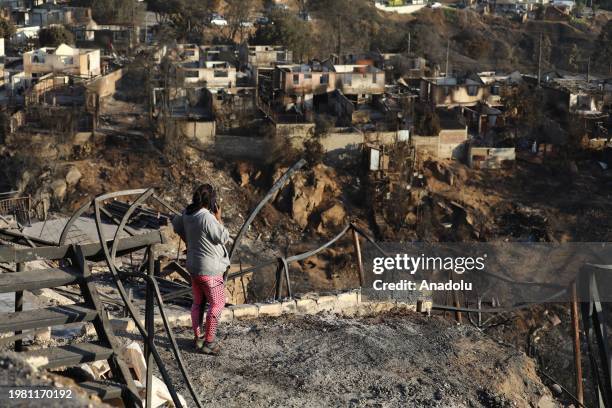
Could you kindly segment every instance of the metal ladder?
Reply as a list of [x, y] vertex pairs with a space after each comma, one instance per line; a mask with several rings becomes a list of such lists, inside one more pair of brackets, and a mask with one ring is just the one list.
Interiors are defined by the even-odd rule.
[[[81, 247], [74, 244], [69, 255], [59, 261], [66, 267], [24, 271], [24, 263], [17, 263], [17, 272], [0, 274], [0, 293], [15, 293], [15, 312], [0, 314], [0, 333], [15, 332], [10, 339], [15, 341], [15, 351], [26, 359], [41, 357], [46, 359], [41, 368], [49, 369], [68, 368], [79, 364], [103, 360], [108, 360], [112, 375], [112, 381], [88, 381], [77, 384], [87, 392], [98, 395], [103, 401], [121, 399], [127, 407], [142, 406], [141, 400], [129, 368], [120, 355], [120, 349], [111, 325], [93, 282], [91, 273]], [[33, 350], [23, 351], [22, 340], [25, 336], [21, 331], [38, 329], [55, 326], [60, 326], [79, 322], [92, 322], [98, 341], [77, 343], [64, 346], [43, 348]], [[67, 285], [78, 285], [84, 301], [79, 303], [23, 311], [23, 291], [31, 291], [46, 288], [62, 287]]]

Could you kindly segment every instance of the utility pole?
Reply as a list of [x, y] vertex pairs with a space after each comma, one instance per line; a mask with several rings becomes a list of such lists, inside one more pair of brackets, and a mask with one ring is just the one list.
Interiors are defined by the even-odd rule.
[[591, 59], [589, 55], [587, 62], [586, 82], [589, 83], [590, 79], [590, 65]]
[[450, 43], [450, 39], [447, 39], [447, 43], [446, 58], [445, 73], [445, 77], [447, 77], [448, 79], [449, 67], [449, 59]]
[[408, 54], [410, 57], [411, 51], [411, 33], [409, 30], [408, 35]]
[[338, 14], [337, 17], [337, 25], [338, 31], [337, 29], [338, 42], [337, 46], [338, 62], [336, 63], [340, 64], [341, 63], [340, 59], [341, 59], [342, 46], [341, 29], [340, 14]]
[[537, 81], [537, 85], [540, 86], [541, 78], [541, 68], [542, 48], [542, 33], [540, 33], [539, 42], [538, 62], [538, 70]]

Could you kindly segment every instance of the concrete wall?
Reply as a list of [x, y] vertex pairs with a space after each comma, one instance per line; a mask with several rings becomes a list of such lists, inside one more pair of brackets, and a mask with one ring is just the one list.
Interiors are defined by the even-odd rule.
[[371, 142], [386, 145], [390, 145], [396, 143], [398, 139], [398, 133], [395, 131], [387, 131], [385, 132], [370, 132], [366, 133], [366, 137], [365, 138], [367, 142]]
[[436, 157], [438, 156], [439, 140], [439, 136], [414, 136], [414, 134], [411, 138], [414, 147], [415, 147], [417, 154], [424, 156], [431, 156]]
[[235, 159], [240, 159], [267, 162], [274, 161], [282, 152], [278, 151], [273, 139], [258, 137], [249, 137], [225, 135], [216, 135], [214, 142], [211, 146], [216, 154], [223, 157]]
[[299, 123], [295, 124], [283, 123], [277, 123], [275, 126], [277, 136], [281, 136], [291, 140], [293, 145], [298, 148], [302, 146], [303, 141], [315, 134], [314, 133], [315, 123]]
[[454, 158], [455, 159], [463, 159], [465, 156], [465, 142], [468, 140], [467, 127], [463, 129], [445, 129], [441, 130], [439, 136], [438, 157], [444, 159]]
[[470, 147], [468, 155], [468, 165], [473, 168], [486, 169], [496, 169], [513, 162], [516, 160], [515, 148], [502, 148], [480, 147]]
[[329, 100], [336, 117], [338, 117], [341, 124], [348, 125], [352, 123], [353, 114], [355, 110], [355, 106], [353, 104], [342, 92], [336, 90], [331, 93]]
[[321, 143], [325, 152], [328, 153], [345, 153], [351, 151], [358, 151], [361, 145], [364, 141], [364, 134], [356, 130], [351, 131], [347, 130], [348, 131], [342, 131], [332, 132], [321, 138]]
[[200, 121], [180, 120], [180, 128], [182, 132], [187, 138], [194, 139], [203, 144], [209, 144], [214, 143], [215, 139], [216, 129], [216, 121]]
[[119, 69], [87, 83], [86, 87], [88, 91], [97, 94], [100, 98], [113, 95], [116, 91], [117, 86], [117, 82], [123, 78], [124, 73], [124, 69]]

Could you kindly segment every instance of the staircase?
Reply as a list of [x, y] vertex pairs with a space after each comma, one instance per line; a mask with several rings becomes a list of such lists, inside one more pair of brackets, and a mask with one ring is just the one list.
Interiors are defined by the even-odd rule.
[[[104, 401], [120, 398], [127, 407], [141, 406], [141, 400], [128, 367], [119, 355], [119, 347], [106, 313], [93, 284], [87, 262], [80, 246], [72, 246], [64, 258], [60, 259], [59, 264], [69, 266], [58, 268], [23, 271], [23, 263], [18, 264], [17, 272], [0, 274], [0, 293], [16, 293], [15, 312], [0, 314], [0, 333], [15, 332], [15, 351], [20, 353], [25, 359], [43, 357], [41, 368], [50, 369], [67, 368], [81, 364], [102, 360], [107, 360], [111, 369], [112, 381], [89, 381], [78, 384], [89, 393], [96, 394]], [[98, 339], [93, 342], [76, 343], [58, 347], [50, 347], [24, 351], [21, 343], [23, 336], [22, 331], [63, 325], [78, 322], [92, 322]], [[77, 284], [84, 301], [70, 305], [56, 306], [25, 311], [21, 310], [23, 292], [46, 288], [53, 288]]]

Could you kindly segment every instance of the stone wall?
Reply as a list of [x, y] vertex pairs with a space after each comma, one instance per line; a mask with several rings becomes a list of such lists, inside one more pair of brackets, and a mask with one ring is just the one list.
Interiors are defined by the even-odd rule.
[[[360, 316], [371, 315], [397, 309], [407, 310], [424, 313], [430, 313], [433, 303], [429, 300], [410, 302], [392, 300], [376, 301], [369, 301], [362, 299], [361, 292], [359, 289], [330, 295], [317, 294], [309, 294], [292, 299], [288, 299], [278, 302], [233, 305], [223, 308], [220, 320], [225, 323], [235, 320], [252, 319], [270, 317], [278, 317], [284, 315], [309, 315], [321, 313], [331, 313], [346, 316]], [[187, 327], [191, 327], [191, 317], [189, 312], [185, 310], [185, 313], [171, 316], [170, 320], [173, 325]], [[156, 324], [162, 324], [161, 318], [156, 316]]]

